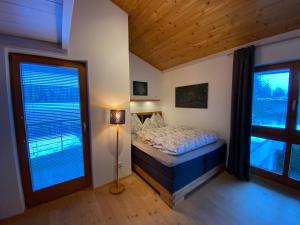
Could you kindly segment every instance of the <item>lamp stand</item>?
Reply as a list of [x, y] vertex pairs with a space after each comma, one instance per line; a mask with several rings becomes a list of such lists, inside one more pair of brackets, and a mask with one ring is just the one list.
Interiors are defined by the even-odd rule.
[[115, 166], [116, 178], [114, 183], [110, 186], [109, 190], [111, 194], [118, 194], [122, 193], [125, 189], [125, 186], [121, 183], [119, 183], [118, 178], [119, 180], [118, 175], [119, 177], [118, 170], [119, 169], [118, 166], [119, 162], [118, 158], [119, 154], [119, 125], [117, 125], [117, 138], [116, 151]]

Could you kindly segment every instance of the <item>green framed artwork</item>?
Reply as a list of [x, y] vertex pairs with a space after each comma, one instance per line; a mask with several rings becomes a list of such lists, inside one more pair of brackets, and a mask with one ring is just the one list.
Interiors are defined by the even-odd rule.
[[178, 108], [208, 108], [208, 83], [202, 83], [204, 84], [199, 84], [186, 86], [176, 87], [175, 90], [175, 106]]
[[133, 81], [133, 95], [140, 96], [147, 96], [148, 94], [148, 84], [147, 82], [137, 81]]

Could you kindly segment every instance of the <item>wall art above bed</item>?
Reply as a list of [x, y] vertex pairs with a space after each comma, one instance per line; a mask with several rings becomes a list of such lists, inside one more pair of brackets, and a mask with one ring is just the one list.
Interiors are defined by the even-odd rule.
[[175, 106], [179, 108], [208, 108], [208, 83], [202, 83], [204, 84], [199, 84], [186, 86], [176, 87], [175, 90]]
[[148, 84], [147, 82], [137, 81], [133, 81], [133, 95], [142, 96], [147, 96], [148, 94]]

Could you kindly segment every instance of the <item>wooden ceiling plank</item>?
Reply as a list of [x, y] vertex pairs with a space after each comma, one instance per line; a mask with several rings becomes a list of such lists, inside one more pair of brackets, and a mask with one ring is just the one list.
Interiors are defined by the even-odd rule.
[[[257, 37], [261, 37], [258, 39], [262, 39], [269, 36], [266, 36], [266, 30], [262, 28], [260, 31], [255, 34], [251, 36], [241, 33], [241, 35], [239, 36], [233, 36], [225, 39], [213, 48], [209, 47], [210, 48], [204, 47], [207, 51], [203, 51], [199, 52], [193, 50], [194, 54], [189, 54], [189, 53], [192, 49], [193, 48], [187, 49], [185, 49], [185, 52], [181, 52], [181, 58], [176, 58], [168, 60], [161, 60], [157, 62], [157, 63], [162, 70], [173, 66], [187, 62], [188, 62], [194, 59], [203, 57], [223, 51], [229, 49], [249, 43], [257, 40]], [[268, 35], [271, 29], [272, 35], [270, 36], [273, 36], [282, 33], [279, 31], [282, 31], [282, 26], [286, 26], [286, 23], [282, 24], [276, 24], [272, 25], [270, 30], [267, 32]], [[294, 20], [293, 19], [291, 26], [292, 28], [294, 21]], [[220, 44], [223, 48], [221, 51], [220, 48]], [[288, 29], [285, 31], [287, 32], [290, 30]], [[208, 46], [210, 46], [209, 43]]]
[[163, 3], [157, 3], [157, 1], [152, 1], [147, 7], [147, 11], [145, 11], [137, 16], [133, 21], [130, 17], [129, 22], [129, 30], [136, 30], [136, 32], [129, 34], [131, 35], [130, 40], [132, 41], [138, 36], [146, 30], [148, 29], [149, 25], [156, 22], [161, 16], [163, 14], [171, 10], [171, 6], [169, 2], [170, 0], [166, 1], [161, 2]]
[[226, 0], [222, 1], [212, 0], [200, 1], [192, 0], [188, 1], [178, 0], [166, 0], [162, 1], [156, 0], [148, 1], [136, 0], [132, 1], [120, 0], [112, 0], [129, 13], [130, 50], [143, 59], [160, 69], [165, 69], [202, 57], [252, 42], [257, 40], [300, 28], [300, 0], [250, 0], [246, 1], [238, 0]]
[[[152, 18], [150, 15], [149, 19], [145, 18], [140, 18], [140, 20], [134, 19], [129, 21], [130, 25], [130, 26], [137, 27], [136, 31], [132, 35], [132, 41], [144, 34], [145, 32], [150, 30], [157, 25], [159, 25], [161, 20], [165, 19], [169, 15], [171, 14], [171, 18], [173, 18], [175, 13], [176, 15], [180, 14], [177, 12], [187, 10], [192, 6], [193, 8], [193, 4], [197, 3], [197, 0], [185, 1], [187, 0], [172, 0], [171, 2], [174, 4], [170, 4], [166, 1], [160, 6], [162, 7], [158, 7], [154, 14], [155, 14]], [[135, 24], [140, 22], [138, 21], [147, 21], [139, 26]]]
[[[264, 19], [262, 20], [256, 20], [258, 21], [253, 20], [249, 17], [247, 17], [248, 19], [243, 21], [249, 21], [246, 23], [235, 23], [234, 25], [230, 24], [227, 24], [228, 26], [225, 24], [222, 24], [227, 32], [231, 34], [231, 35], [235, 35], [241, 32], [246, 32], [250, 33], [252, 32], [251, 28], [256, 25], [258, 30], [262, 27], [264, 28], [268, 26], [269, 21]], [[209, 31], [200, 29], [202, 30], [201, 31], [199, 31], [204, 33], [201, 38], [201, 33], [197, 34], [195, 31], [194, 40], [191, 39], [192, 37], [188, 40], [193, 44], [197, 43], [198, 38], [200, 41], [201, 39], [200, 43], [208, 39], [214, 38], [216, 35], [221, 33], [223, 32], [218, 32], [222, 29], [218, 29], [216, 30], [220, 30], [213, 35], [209, 35], [211, 34]], [[168, 46], [167, 44], [167, 48], [173, 48], [177, 45], [184, 44], [179, 42], [181, 41], [179, 39], [175, 45], [172, 40]], [[277, 19], [275, 14], [275, 16], [270, 19], [274, 22]], [[161, 48], [157, 48], [159, 52], [165, 50], [162, 46]], [[294, 15], [297, 16], [297, 15], [298, 14]]]
[[[207, 14], [203, 14], [204, 18], [200, 24], [197, 20], [197, 18], [189, 21], [190, 27], [185, 24], [179, 24], [176, 29], [169, 29], [165, 28], [163, 34], [159, 34], [159, 32], [153, 32], [145, 38], [144, 37], [142, 41], [149, 44], [147, 46], [143, 46], [143, 43], [141, 43], [142, 46], [139, 45], [139, 42], [133, 44], [138, 48], [148, 48], [154, 50], [161, 48], [165, 46], [169, 46], [173, 39], [174, 40], [184, 41], [188, 38], [185, 37], [191, 33], [195, 33], [198, 30], [202, 32], [208, 32], [214, 29], [213, 23], [217, 20], [221, 20], [225, 23], [227, 23], [228, 19], [226, 16], [229, 12], [229, 9], [234, 11], [235, 7], [229, 5], [217, 14], [213, 14], [213, 12]], [[196, 39], [198, 37], [195, 35]]]
[[[232, 37], [228, 39], [224, 39], [224, 45], [221, 41], [220, 44], [223, 46], [227, 46], [227, 48], [222, 50], [223, 51], [227, 49], [233, 48], [237, 45], [243, 45], [256, 40], [257, 36], [264, 38], [265, 36], [265, 29], [262, 29], [260, 32], [255, 35], [250, 36], [246, 34], [242, 34], [238, 37], [236, 36], [232, 36]], [[181, 53], [181, 57], [179, 61], [184, 63], [185, 62], [191, 61], [191, 58], [196, 58], [203, 57], [207, 56], [211, 54], [214, 54], [220, 51], [220, 49], [218, 45], [217, 46], [216, 44], [215, 49], [211, 48], [206, 49], [210, 51], [209, 52], [201, 51], [202, 52], [193, 51], [194, 53], [193, 55], [189, 54], [187, 54], [185, 57], [184, 53]], [[172, 58], [174, 59], [166, 60], [161, 60], [157, 62], [158, 64], [167, 65], [167, 67], [175, 65], [179, 63], [175, 60], [178, 58]], [[282, 30], [281, 27], [284, 24], [274, 24], [274, 26], [272, 26], [272, 36], [281, 33], [278, 31]], [[165, 69], [165, 67], [160, 65], [160, 69]], [[187, 53], [188, 53], [188, 49], [187, 48]], [[203, 53], [205, 52], [206, 54]]]
[[[221, 15], [217, 18], [211, 19], [211, 21], [209, 21], [206, 23], [202, 23], [199, 27], [198, 31], [203, 32], [209, 32], [209, 30], [207, 30], [207, 28], [210, 29], [210, 25], [209, 27], [205, 26], [205, 24], [214, 24], [219, 21], [223, 22], [222, 25], [224, 25], [229, 19], [230, 13], [231, 12], [226, 9], [225, 12], [227, 12], [226, 16], [224, 18], [224, 14], [219, 13], [218, 15]], [[194, 32], [196, 35], [193, 37], [197, 37], [197, 31], [195, 27], [191, 27], [191, 29], [187, 32], [194, 31]], [[244, 15], [245, 19], [250, 18], [251, 14], [253, 14], [253, 12], [249, 11], [251, 12], [247, 12], [249, 13]], [[229, 8], [233, 9], [233, 11], [238, 11], [241, 9], [237, 8], [235, 10], [235, 8], [230, 5], [229, 4]], [[216, 32], [219, 32], [217, 31], [221, 29], [224, 27], [220, 27], [216, 29]], [[185, 35], [187, 35], [183, 33], [181, 33], [179, 34]], [[235, 17], [238, 14], [234, 14]], [[239, 20], [236, 20], [236, 22], [239, 22]], [[209, 18], [209, 16], [205, 17], [208, 18]], [[244, 7], [248, 7], [250, 6], [246, 6]], [[164, 45], [164, 43], [161, 44]], [[157, 47], [160, 48], [160, 46]], [[184, 32], [186, 32], [185, 30]]]
[[[167, 16], [165, 17], [148, 30], [147, 34], [140, 38], [145, 42], [149, 43], [147, 47], [151, 47], [156, 45], [157, 42], [163, 45], [162, 42], [169, 39], [173, 36], [178, 34], [188, 29], [197, 22], [199, 17], [205, 15], [208, 19], [209, 13], [205, 14], [210, 8], [215, 9], [222, 4], [222, 1], [212, 1], [216, 4], [211, 3], [208, 7], [205, 2], [200, 5], [197, 1], [194, 5], [189, 5], [191, 6], [183, 11], [179, 11], [181, 12], [175, 16]], [[190, 11], [196, 7], [197, 4], [199, 6], [196, 11]], [[135, 44], [138, 45], [138, 42]]]
[[[238, 27], [238, 26], [236, 27], [232, 26], [233, 30], [230, 30], [230, 27], [226, 28], [230, 31], [227, 33], [235, 33], [233, 32], [238, 33], [235, 31], [242, 32], [248, 32], [244, 29], [243, 31], [243, 28], [249, 29], [248, 31], [249, 31], [252, 32], [250, 28], [254, 25], [252, 20], [250, 18], [249, 22], [251, 23], [248, 23], [248, 26], [244, 26]], [[265, 26], [264, 22], [263, 24], [262, 22], [263, 26]], [[204, 39], [204, 40], [208, 39], [208, 37]], [[172, 41], [170, 45], [170, 46], [172, 45]], [[179, 45], [181, 44], [179, 43], [178, 43]], [[175, 47], [173, 46], [172, 46], [173, 48]], [[161, 47], [160, 50], [162, 50]]]

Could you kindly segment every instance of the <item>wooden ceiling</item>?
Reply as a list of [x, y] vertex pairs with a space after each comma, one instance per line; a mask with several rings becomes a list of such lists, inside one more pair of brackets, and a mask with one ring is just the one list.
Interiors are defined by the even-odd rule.
[[111, 0], [129, 14], [129, 29], [130, 51], [148, 62], [154, 66], [162, 70], [199, 58], [203, 57], [268, 37], [300, 28], [300, 0]]

